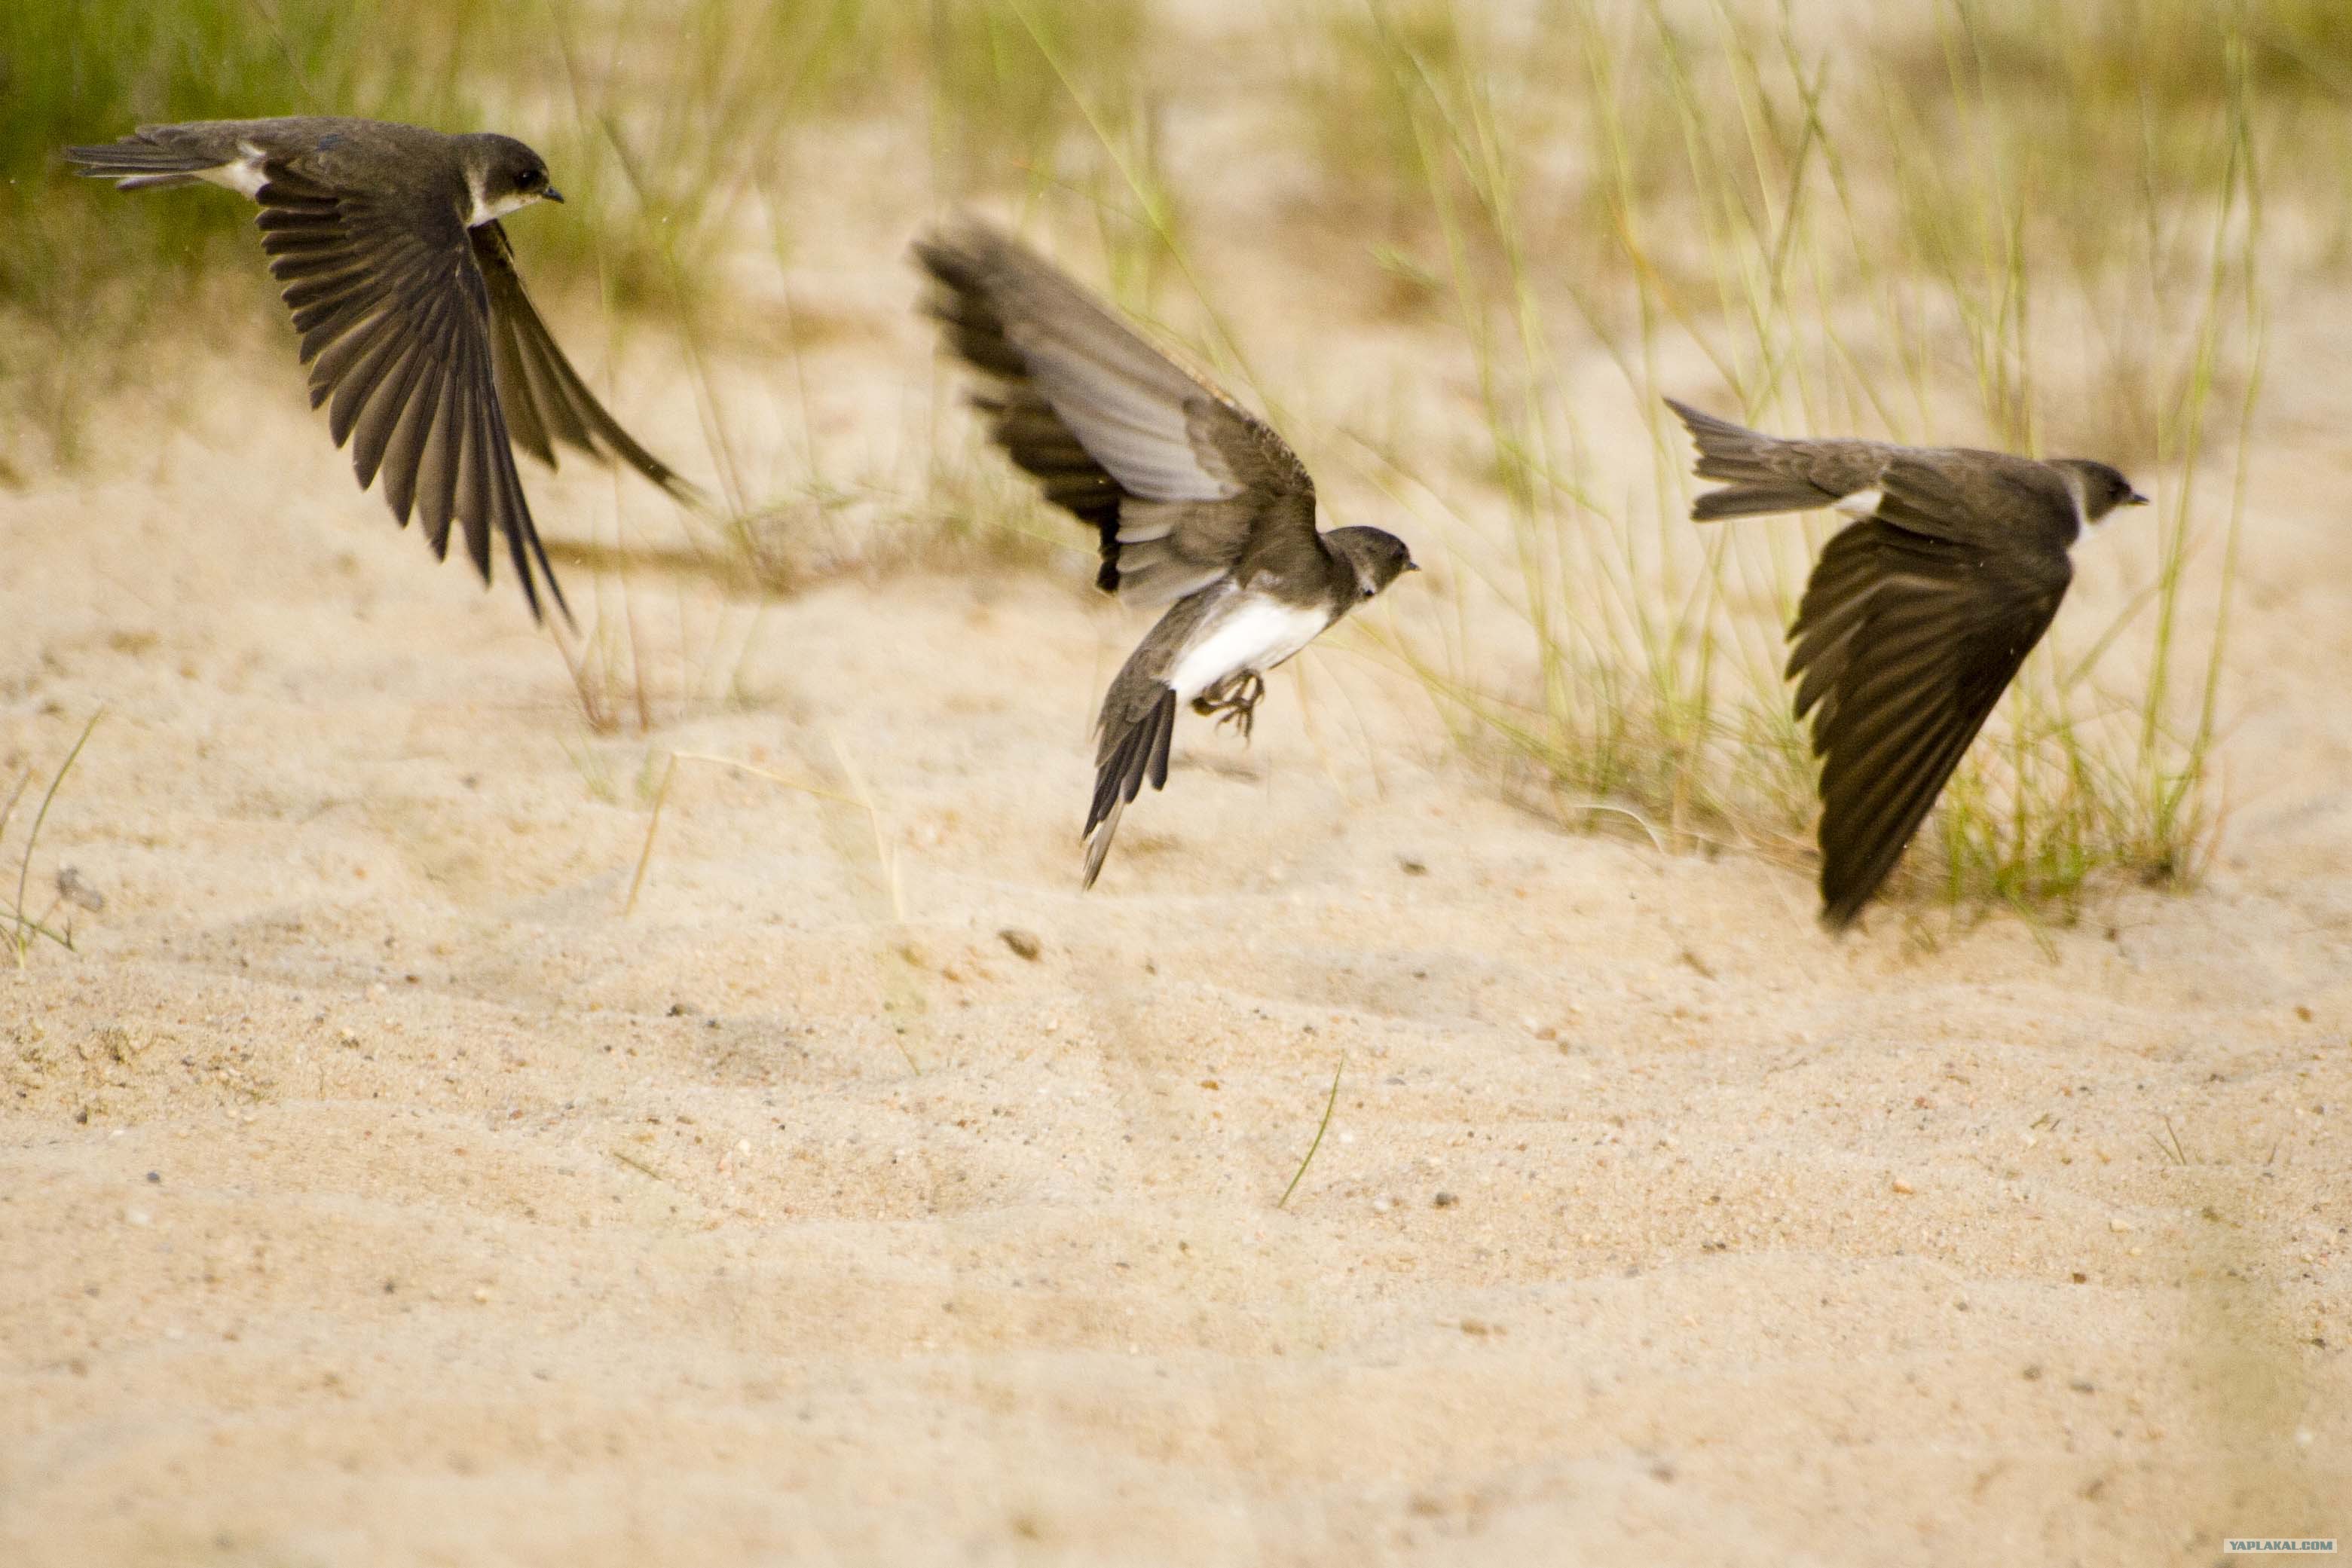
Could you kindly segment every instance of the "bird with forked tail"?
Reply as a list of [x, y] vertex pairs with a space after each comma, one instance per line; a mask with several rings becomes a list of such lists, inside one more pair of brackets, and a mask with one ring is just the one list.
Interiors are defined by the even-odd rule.
[[490, 580], [492, 537], [502, 537], [535, 620], [541, 580], [568, 621], [570, 614], [532, 520], [512, 455], [517, 445], [552, 468], [557, 443], [625, 462], [683, 503], [702, 507], [709, 498], [638, 444], [604, 409], [555, 343], [526, 293], [500, 219], [538, 201], [562, 201], [540, 155], [514, 138], [487, 133], [452, 135], [404, 124], [349, 118], [295, 117], [145, 126], [114, 143], [67, 149], [79, 172], [134, 191], [212, 183], [255, 200], [265, 250], [299, 335], [313, 408], [326, 403], [336, 445], [349, 444], [362, 489], [383, 478], [386, 502], [404, 527], [416, 514], [436, 557], [444, 557], [454, 521], [484, 582]]
[[948, 346], [995, 384], [973, 399], [1007, 457], [1041, 483], [1046, 498], [1098, 530], [1101, 558], [1097, 586], [1139, 603], [1170, 606], [1115, 677], [1099, 713], [1097, 781], [1086, 825], [1085, 886], [1098, 876], [1122, 812], [1148, 781], [1164, 788], [1179, 706], [1235, 722], [1246, 737], [1268, 673], [1415, 565], [1403, 541], [1376, 528], [1318, 530], [1314, 484], [1290, 448], [1262, 421], [1153, 346], [1056, 267], [1002, 231], [969, 222], [919, 241], [914, 255], [934, 285], [928, 310], [943, 327]]
[[1797, 717], [1811, 716], [1813, 750], [1821, 759], [1822, 921], [1833, 930], [1848, 926], [1884, 883], [2000, 697], [2053, 621], [2072, 580], [2071, 548], [2117, 507], [2147, 502], [2114, 466], [2080, 458], [2040, 461], [1975, 449], [1912, 447], [1866, 441], [1778, 439], [1667, 400], [1696, 444], [1698, 477], [1723, 482], [1696, 498], [1692, 516], [1700, 521], [1829, 507], [1853, 520], [1822, 549], [1789, 633]]

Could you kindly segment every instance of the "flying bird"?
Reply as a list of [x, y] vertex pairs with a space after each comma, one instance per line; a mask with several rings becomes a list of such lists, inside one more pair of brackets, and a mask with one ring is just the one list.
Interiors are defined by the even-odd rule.
[[1402, 539], [1369, 526], [1318, 531], [1314, 483], [1293, 452], [1273, 430], [1204, 378], [1181, 367], [1053, 265], [1000, 230], [970, 221], [917, 242], [914, 256], [934, 283], [927, 308], [954, 351], [994, 383], [972, 400], [1011, 461], [1040, 481], [1046, 498], [1098, 531], [1101, 558], [1097, 586], [1139, 604], [1170, 606], [1110, 684], [1097, 719], [1097, 781], [1086, 824], [1085, 887], [1097, 879], [1122, 813], [1144, 783], [1164, 788], [1178, 706], [1236, 723], [1246, 738], [1269, 673], [1415, 564]]
[[568, 621], [571, 615], [534, 526], [512, 453], [516, 445], [553, 468], [558, 441], [608, 461], [617, 456], [683, 503], [700, 506], [708, 498], [635, 441], [601, 404], [557, 346], [525, 291], [501, 218], [540, 200], [562, 201], [541, 156], [518, 140], [491, 133], [448, 134], [403, 124], [349, 118], [299, 117], [144, 126], [113, 144], [68, 148], [78, 172], [132, 191], [210, 183], [257, 201], [264, 249], [299, 334], [313, 408], [325, 402], [337, 447], [349, 444], [362, 490], [382, 476], [385, 500], [403, 527], [417, 514], [436, 558], [445, 558], [454, 521], [487, 585], [493, 535], [502, 536], [535, 621], [541, 612], [534, 570]]
[[1718, 419], [1668, 399], [1699, 452], [1696, 475], [1725, 485], [1697, 497], [1692, 517], [1700, 521], [1829, 507], [1853, 520], [1825, 545], [1789, 632], [1797, 717], [1811, 716], [1812, 748], [1822, 759], [1821, 877], [1823, 923], [1834, 931], [1851, 924], [1885, 880], [1993, 707], [2053, 620], [2072, 581], [2071, 548], [2116, 507], [2147, 503], [2118, 470], [2104, 463], [2072, 458], [2040, 461], [1977, 449], [1911, 447], [1857, 440], [1782, 440]]

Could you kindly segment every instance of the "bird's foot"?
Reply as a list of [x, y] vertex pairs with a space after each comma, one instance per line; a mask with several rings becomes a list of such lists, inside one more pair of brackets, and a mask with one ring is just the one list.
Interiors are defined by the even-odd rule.
[[1192, 705], [1195, 712], [1202, 716], [1217, 715], [1219, 727], [1231, 723], [1236, 725], [1246, 745], [1254, 729], [1254, 710], [1265, 695], [1264, 676], [1255, 672], [1242, 672], [1202, 693]]

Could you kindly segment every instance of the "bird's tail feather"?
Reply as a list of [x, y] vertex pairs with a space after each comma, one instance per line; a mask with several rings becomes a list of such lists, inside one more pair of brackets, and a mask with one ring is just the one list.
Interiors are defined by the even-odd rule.
[[1687, 429], [1697, 450], [1696, 476], [1726, 483], [1729, 487], [1701, 495], [1695, 502], [1692, 517], [1699, 521], [1812, 509], [1825, 504], [1821, 490], [1769, 462], [1769, 455], [1782, 444], [1776, 438], [1704, 413], [1669, 398], [1667, 403]]
[[[1695, 500], [1691, 517], [1700, 522], [1731, 517], [1811, 510], [1825, 505], [1825, 497], [1817, 487], [1783, 479], [1769, 482], [1731, 484], [1727, 487], [1701, 494]], [[1698, 471], [1701, 477], [1720, 478], [1727, 476], [1702, 465]]]
[[76, 167], [77, 172], [87, 177], [114, 179], [121, 190], [161, 188], [194, 183], [197, 175], [220, 165], [222, 159], [209, 152], [163, 146], [136, 139], [100, 145], [73, 146], [65, 149], [65, 155]]
[[1097, 780], [1085, 831], [1087, 845], [1082, 886], [1090, 888], [1098, 875], [1125, 806], [1136, 799], [1147, 776], [1154, 789], [1165, 788], [1177, 706], [1175, 689], [1162, 684], [1152, 705], [1115, 735], [1107, 732], [1098, 757]]
[[1125, 808], [1123, 802], [1114, 805], [1108, 813], [1087, 833], [1082, 885], [1082, 889], [1091, 889], [1107, 857], [1119, 821]]

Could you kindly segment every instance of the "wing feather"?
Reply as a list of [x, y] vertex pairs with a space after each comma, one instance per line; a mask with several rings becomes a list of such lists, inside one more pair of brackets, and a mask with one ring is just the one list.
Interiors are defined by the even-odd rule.
[[513, 261], [512, 248], [500, 224], [494, 221], [470, 230], [471, 252], [486, 294], [497, 347], [484, 343], [486, 368], [512, 419], [509, 429], [532, 455], [552, 468], [556, 464], [553, 442], [561, 442], [604, 461], [620, 460], [684, 504], [699, 507], [709, 506], [710, 497], [650, 453], [602, 404], [562, 353], [532, 303]]
[[[354, 471], [363, 489], [373, 483], [384, 464], [390, 447], [420, 384], [425, 377], [432, 354], [429, 330], [414, 335], [396, 334], [398, 357], [365, 402], [351, 412]], [[409, 517], [406, 481], [387, 476], [386, 502], [404, 525]], [[394, 476], [404, 472], [400, 465], [394, 465]]]
[[271, 162], [258, 196], [264, 246], [299, 334], [314, 405], [328, 404], [331, 432], [339, 446], [348, 444], [362, 488], [382, 479], [386, 504], [403, 525], [415, 517], [436, 557], [445, 557], [453, 523], [462, 528], [468, 556], [487, 582], [491, 575], [492, 536], [503, 535], [534, 618], [540, 614], [539, 577], [569, 618], [513, 465], [491, 340], [494, 294], [477, 258], [482, 242], [466, 229], [457, 210], [329, 187], [284, 162]]
[[1058, 269], [1006, 235], [975, 223], [919, 241], [915, 256], [935, 284], [929, 308], [955, 352], [1000, 384], [974, 401], [990, 418], [990, 434], [1015, 465], [1041, 481], [1046, 498], [1097, 529], [1102, 559], [1097, 585], [1144, 603], [1170, 603], [1243, 569], [1254, 550], [1304, 544], [1322, 559], [1311, 479], [1275, 432], [1209, 382], [1178, 365]]
[[428, 409], [420, 444], [416, 480], [416, 501], [422, 522], [437, 556], [445, 558], [455, 509], [460, 422], [458, 406], [463, 393], [457, 365], [445, 361], [444, 373], [431, 384]]
[[1795, 712], [1812, 717], [1813, 749], [1822, 758], [1821, 841], [1823, 920], [1835, 928], [1849, 924], [1883, 883], [2029, 653], [2047, 630], [2072, 579], [2066, 551], [2040, 528], [2021, 528], [1993, 538], [1978, 520], [1935, 510], [1954, 499], [1927, 483], [1908, 485], [1894, 509], [1919, 528], [1876, 517], [1854, 523], [1832, 538], [1812, 574], [1791, 632], [1790, 676], [1800, 678]]

